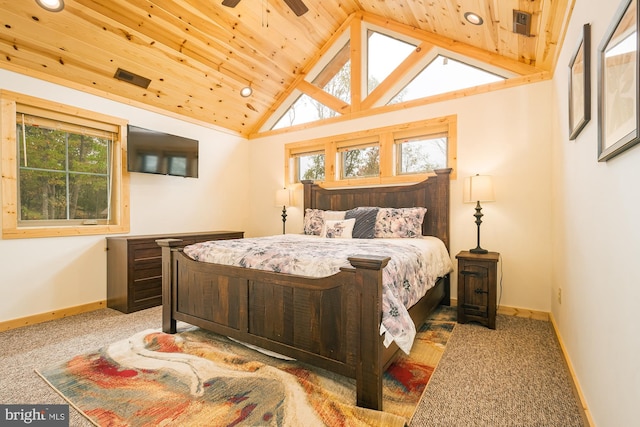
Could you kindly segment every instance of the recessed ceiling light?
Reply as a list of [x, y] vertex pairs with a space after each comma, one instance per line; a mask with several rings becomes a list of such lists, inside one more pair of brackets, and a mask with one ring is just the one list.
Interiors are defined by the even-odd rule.
[[36, 0], [37, 4], [41, 6], [43, 8], [47, 10], [52, 12], [56, 12], [60, 11], [64, 9], [64, 0]]
[[246, 86], [241, 89], [240, 94], [243, 97], [250, 97], [253, 91], [251, 87], [250, 86]]
[[470, 23], [474, 25], [482, 25], [483, 23], [483, 18], [478, 15], [474, 13], [470, 12], [466, 12], [463, 17]]

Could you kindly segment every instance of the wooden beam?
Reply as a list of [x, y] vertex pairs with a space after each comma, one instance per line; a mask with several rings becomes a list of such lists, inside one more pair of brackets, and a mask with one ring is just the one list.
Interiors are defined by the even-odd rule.
[[397, 85], [398, 81], [401, 81], [409, 72], [415, 68], [418, 63], [424, 59], [424, 58], [434, 46], [430, 43], [424, 42], [414, 49], [404, 61], [376, 87], [362, 103], [361, 108], [364, 109], [368, 109], [373, 108], [376, 104], [383, 96], [387, 95], [389, 91]]
[[298, 84], [297, 88], [307, 95], [324, 105], [340, 114], [345, 114], [350, 112], [350, 105], [338, 98], [332, 95], [318, 87], [310, 83], [305, 80], [301, 80]]

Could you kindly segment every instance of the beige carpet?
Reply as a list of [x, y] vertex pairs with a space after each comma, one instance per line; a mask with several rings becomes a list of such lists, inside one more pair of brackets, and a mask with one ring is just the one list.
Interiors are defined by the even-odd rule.
[[580, 407], [573, 393], [572, 384], [550, 322], [497, 315], [496, 331], [474, 324], [457, 324], [442, 359], [432, 377], [419, 405], [411, 425], [436, 427], [473, 426], [499, 427], [503, 426], [560, 427], [584, 426]]

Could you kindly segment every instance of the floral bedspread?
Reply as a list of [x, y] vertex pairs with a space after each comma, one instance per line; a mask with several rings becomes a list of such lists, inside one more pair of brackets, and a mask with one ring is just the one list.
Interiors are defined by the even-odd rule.
[[184, 253], [193, 259], [198, 261], [243, 267], [311, 277], [325, 277], [338, 273], [341, 267], [350, 266], [347, 257], [365, 254], [387, 256], [392, 258], [383, 270], [383, 293], [381, 334], [385, 333], [385, 345], [394, 340], [407, 355], [412, 346], [416, 330], [407, 310], [421, 298], [435, 283], [437, 279], [452, 271], [452, 263], [443, 241], [433, 237], [388, 239], [330, 239], [306, 235], [288, 234], [275, 236], [204, 242], [184, 247]]

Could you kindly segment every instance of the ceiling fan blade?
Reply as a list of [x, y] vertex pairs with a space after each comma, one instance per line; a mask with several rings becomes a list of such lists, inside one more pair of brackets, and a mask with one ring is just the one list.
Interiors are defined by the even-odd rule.
[[223, 0], [222, 5], [233, 8], [234, 7], [238, 4], [240, 0]]
[[284, 0], [284, 1], [289, 7], [297, 16], [301, 16], [308, 11], [308, 9], [304, 3], [300, 0]]

